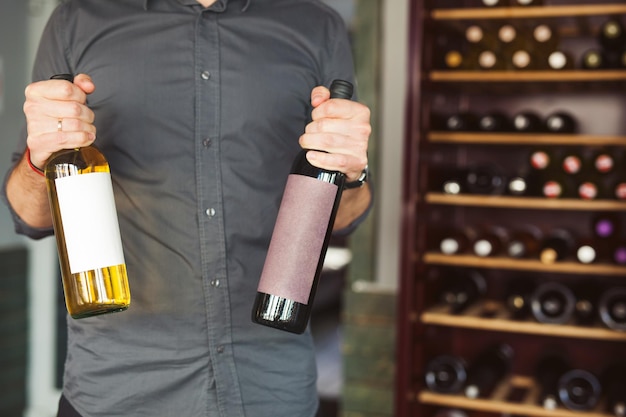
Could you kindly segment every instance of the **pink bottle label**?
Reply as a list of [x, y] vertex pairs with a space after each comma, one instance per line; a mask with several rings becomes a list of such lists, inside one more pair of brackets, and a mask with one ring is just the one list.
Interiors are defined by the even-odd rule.
[[308, 176], [290, 174], [288, 179], [257, 291], [289, 299], [307, 305], [311, 290], [337, 192], [337, 186]]

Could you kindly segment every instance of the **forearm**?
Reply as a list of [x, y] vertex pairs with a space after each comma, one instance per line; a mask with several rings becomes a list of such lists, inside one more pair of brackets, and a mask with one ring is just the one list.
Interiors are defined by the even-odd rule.
[[43, 228], [50, 227], [52, 223], [45, 180], [43, 176], [33, 171], [29, 166], [25, 154], [14, 168], [9, 177], [6, 187], [7, 200], [16, 214], [28, 225], [35, 228]]
[[348, 189], [343, 191], [339, 207], [335, 220], [333, 230], [337, 231], [345, 228], [349, 226], [360, 216], [367, 210], [371, 202], [372, 194], [369, 186], [367, 183], [363, 186], [355, 189]]

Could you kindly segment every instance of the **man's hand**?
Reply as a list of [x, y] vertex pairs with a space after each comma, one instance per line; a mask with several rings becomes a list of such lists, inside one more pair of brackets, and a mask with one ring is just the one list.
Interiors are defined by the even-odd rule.
[[339, 171], [347, 175], [346, 181], [349, 182], [357, 180], [368, 163], [367, 151], [369, 138], [371, 131], [369, 108], [362, 104], [354, 101], [343, 99], [330, 99], [330, 92], [326, 87], [318, 86], [311, 91], [311, 102], [314, 109], [312, 113], [312, 122], [307, 125], [304, 134], [300, 137], [299, 142], [304, 149], [316, 149], [307, 153], [307, 158], [312, 165], [329, 170]]
[[87, 146], [95, 140], [96, 129], [94, 125], [94, 112], [86, 106], [87, 95], [96, 89], [90, 77], [84, 74], [80, 74], [75, 77], [73, 84], [64, 80], [49, 80], [32, 83], [25, 90], [26, 99], [23, 107], [26, 118], [28, 135], [27, 145], [30, 150], [31, 162], [37, 167], [42, 168], [52, 153], [62, 149], [68, 149]]

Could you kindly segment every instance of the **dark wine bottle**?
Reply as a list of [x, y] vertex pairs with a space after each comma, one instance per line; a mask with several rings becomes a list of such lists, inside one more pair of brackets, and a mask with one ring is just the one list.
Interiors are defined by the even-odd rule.
[[461, 313], [468, 307], [484, 295], [486, 291], [486, 281], [483, 275], [477, 271], [473, 270], [467, 272], [459, 270], [453, 272], [442, 279], [442, 287], [439, 294], [439, 298], [441, 302], [449, 306], [451, 314], [457, 314]]
[[617, 156], [612, 152], [607, 149], [601, 148], [592, 152], [591, 159], [591, 165], [594, 170], [595, 174], [599, 175], [604, 176], [608, 175], [614, 172], [616, 167], [619, 166], [619, 156]]
[[599, 261], [601, 257], [601, 253], [598, 249], [598, 244], [590, 239], [583, 239], [578, 242], [575, 251], [575, 256], [577, 261], [584, 264], [590, 264], [595, 263]]
[[469, 193], [474, 194], [486, 194], [497, 195], [502, 194], [506, 185], [505, 178], [501, 173], [501, 169], [494, 164], [471, 164], [468, 168], [465, 180], [465, 184]]
[[598, 304], [600, 293], [600, 286], [595, 280], [586, 280], [575, 285], [573, 290], [576, 300], [574, 316], [578, 325], [590, 325], [594, 323], [598, 316]]
[[474, 242], [477, 236], [476, 231], [470, 227], [465, 227], [458, 229], [453, 229], [442, 233], [439, 243], [439, 249], [441, 253], [449, 255], [467, 253], [471, 248], [472, 243]]
[[507, 184], [506, 191], [508, 195], [519, 196], [527, 195], [531, 195], [531, 188], [527, 178], [521, 175], [512, 176], [512, 177], [508, 179]]
[[[295, 159], [286, 186], [263, 270], [260, 278], [256, 297], [252, 311], [253, 322], [293, 333], [302, 333], [306, 329], [312, 308], [313, 301], [345, 181], [345, 174], [335, 171], [330, 171], [311, 165], [306, 158], [307, 150], [302, 150]], [[331, 98], [351, 99], [354, 87], [348, 81], [334, 80], [330, 88]]]
[[621, 265], [626, 265], [626, 241], [621, 241], [616, 243], [616, 244], [612, 250], [612, 261], [614, 264]]
[[584, 160], [581, 154], [575, 150], [568, 150], [562, 157], [561, 161], [561, 165], [562, 171], [569, 176], [575, 177], [580, 175], [583, 171]]
[[[536, 149], [532, 149], [529, 154], [528, 160], [530, 169], [538, 171], [543, 171], [558, 172], [557, 161], [556, 157], [553, 151], [549, 149], [541, 148]], [[525, 122], [520, 120], [519, 122], [522, 126], [526, 126], [528, 124]], [[540, 119], [538, 123], [541, 123]]]
[[510, 314], [511, 319], [516, 320], [521, 320], [525, 319], [529, 316], [531, 309], [531, 297], [536, 285], [534, 281], [531, 277], [520, 277], [512, 280], [506, 289], [505, 298], [506, 307]]
[[614, 176], [608, 181], [609, 185], [609, 194], [611, 198], [622, 201], [626, 201], [626, 173], [619, 171], [621, 172], [616, 172]]
[[606, 411], [610, 414], [617, 417], [622, 417], [626, 416], [626, 364], [622, 362], [618, 362], [610, 365], [601, 378], [603, 390], [606, 394]]
[[561, 50], [555, 50], [548, 55], [547, 64], [548, 62], [548, 68], [554, 70], [564, 70], [573, 68], [574, 64], [573, 59], [570, 54], [565, 51]]
[[485, 6], [490, 7], [500, 7], [509, 5], [509, 0], [482, 0], [482, 4]]
[[559, 400], [558, 387], [559, 380], [570, 368], [567, 360], [563, 357], [563, 353], [556, 353], [550, 352], [542, 356], [537, 363], [535, 370], [535, 378], [540, 388], [540, 392], [538, 400], [539, 404], [544, 408], [549, 410], [553, 410], [557, 408]]
[[479, 120], [479, 130], [487, 132], [507, 132], [512, 130], [511, 122], [507, 116], [503, 113], [499, 112], [492, 112], [483, 116]]
[[574, 248], [574, 239], [571, 233], [567, 230], [558, 228], [551, 231], [546, 237], [542, 243], [540, 251], [540, 260], [544, 263], [552, 263], [563, 260], [570, 256]]
[[460, 357], [449, 355], [440, 355], [428, 361], [425, 371], [425, 382], [427, 387], [431, 390], [435, 392], [452, 394], [453, 393], [459, 393], [463, 388], [467, 379], [467, 366], [464, 360]]
[[506, 253], [509, 257], [516, 258], [524, 258], [526, 259], [538, 257], [539, 252], [542, 240], [542, 232], [537, 226], [528, 224], [514, 230], [512, 232], [506, 246]]
[[467, 383], [465, 389], [465, 395], [470, 398], [488, 397], [495, 387], [509, 371], [514, 354], [513, 348], [506, 344], [498, 344], [488, 348], [481, 352], [478, 356], [470, 365], [467, 372]]
[[446, 120], [445, 125], [446, 129], [450, 131], [476, 131], [478, 128], [477, 117], [475, 114], [468, 112], [461, 112], [459, 113], [450, 115]]
[[606, 51], [622, 51], [626, 42], [626, 33], [623, 25], [619, 20], [612, 18], [602, 24], [599, 35], [599, 43]]
[[605, 53], [599, 49], [593, 48], [586, 51], [582, 54], [581, 61], [581, 68], [588, 70], [594, 70], [605, 69], [609, 67], [609, 62]]
[[495, 226], [489, 226], [483, 230], [473, 244], [473, 251], [476, 256], [483, 257], [491, 257], [500, 255], [504, 251], [508, 237], [507, 231], [503, 227]]
[[581, 369], [572, 369], [561, 376], [558, 383], [559, 389], [559, 397], [563, 405], [567, 408], [574, 411], [588, 411], [594, 409], [600, 400], [602, 388], [599, 379], [589, 371]]
[[[532, 35], [535, 45], [534, 50], [536, 55], [546, 59], [549, 54], [550, 53], [557, 49], [559, 41], [558, 36], [555, 30], [547, 24], [541, 23], [533, 27]], [[543, 66], [547, 66], [547, 64]]]
[[531, 111], [523, 111], [513, 116], [513, 126], [515, 131], [521, 133], [530, 133], [545, 132], [545, 127], [543, 121], [539, 115]]
[[541, 0], [515, 0], [516, 5], [519, 6], [525, 6], [523, 7], [530, 6], [539, 6], [543, 4], [543, 1]]
[[578, 191], [572, 178], [562, 174], [554, 174], [550, 175], [547, 175], [542, 185], [542, 195], [547, 198], [572, 198], [576, 196]]
[[575, 133], [578, 129], [577, 122], [575, 118], [570, 114], [566, 112], [562, 111], [557, 111], [547, 116], [545, 123], [546, 129], [551, 133], [570, 134]]
[[531, 311], [536, 320], [541, 323], [562, 324], [566, 323], [571, 320], [574, 312], [575, 304], [575, 297], [572, 291], [564, 285], [557, 282], [546, 282], [537, 286], [531, 298]]
[[598, 304], [598, 308], [601, 320], [608, 328], [620, 331], [626, 331], [626, 288], [622, 287], [613, 287], [603, 292]]
[[615, 240], [621, 235], [621, 226], [620, 217], [614, 213], [606, 212], [608, 213], [599, 213], [593, 216], [591, 222], [591, 227], [593, 235], [596, 239], [603, 240]]
[[505, 68], [505, 63], [501, 56], [499, 55], [497, 50], [486, 49], [479, 53], [476, 64], [473, 69], [486, 70], [500, 70]]

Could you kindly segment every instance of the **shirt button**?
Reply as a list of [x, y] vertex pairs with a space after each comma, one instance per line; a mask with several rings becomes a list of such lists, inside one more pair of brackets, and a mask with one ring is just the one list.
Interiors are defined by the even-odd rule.
[[216, 210], [213, 208], [207, 208], [205, 212], [207, 216], [211, 218], [215, 216], [216, 214]]
[[203, 71], [201, 74], [201, 78], [204, 80], [209, 80], [210, 76], [210, 72], [208, 71]]
[[211, 145], [212, 142], [210, 138], [207, 138], [203, 140], [203, 143], [202, 141], [204, 147], [207, 148]]
[[223, 353], [225, 349], [224, 346], [218, 346], [217, 348], [217, 352], [220, 354], [222, 354]]
[[213, 280], [212, 280], [210, 284], [214, 287], [219, 287], [220, 283], [221, 282], [217, 279]]

